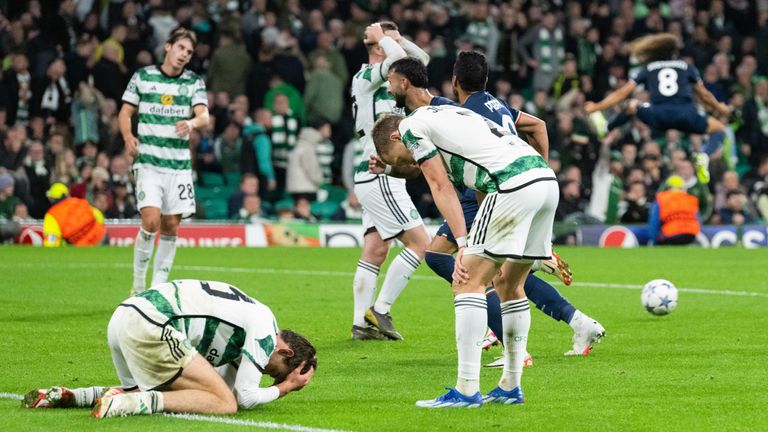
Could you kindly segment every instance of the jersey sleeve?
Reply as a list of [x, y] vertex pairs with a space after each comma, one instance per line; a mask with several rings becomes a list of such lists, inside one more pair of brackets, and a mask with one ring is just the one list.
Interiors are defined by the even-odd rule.
[[631, 77], [630, 77], [632, 81], [639, 85], [647, 85], [648, 73], [647, 68], [645, 67], [641, 67], [633, 73]]
[[193, 107], [197, 105], [201, 105], [208, 106], [208, 101], [205, 83], [203, 79], [199, 76], [198, 76], [194, 86], [192, 95], [191, 104]]
[[696, 67], [692, 65], [688, 65], [687, 72], [688, 81], [692, 84], [695, 84], [702, 80], [699, 72], [697, 68]]
[[458, 106], [458, 104], [454, 101], [448, 98], [440, 96], [434, 96], [429, 104], [433, 106], [448, 105]]
[[239, 406], [246, 409], [261, 404], [271, 402], [279, 397], [279, 392], [276, 387], [263, 388], [259, 386], [270, 356], [274, 352], [276, 344], [276, 333], [252, 332], [246, 333], [246, 340], [242, 349], [242, 358], [235, 379], [233, 391], [237, 398]]
[[135, 106], [139, 105], [140, 98], [139, 85], [140, 78], [139, 77], [139, 71], [136, 71], [131, 78], [122, 96], [122, 101]]
[[437, 147], [428, 138], [428, 129], [425, 123], [417, 118], [412, 117], [404, 119], [400, 124], [399, 129], [403, 143], [412, 154], [415, 160], [420, 164], [433, 157], [438, 155]]

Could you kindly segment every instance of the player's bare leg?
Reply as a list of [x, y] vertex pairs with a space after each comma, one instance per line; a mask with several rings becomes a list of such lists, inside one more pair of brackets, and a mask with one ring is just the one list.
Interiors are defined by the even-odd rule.
[[373, 306], [379, 270], [381, 265], [386, 259], [391, 241], [384, 241], [376, 230], [372, 229], [364, 235], [362, 254], [354, 276], [353, 285], [354, 311], [352, 333], [353, 340], [383, 340], [388, 339], [375, 328], [366, 323], [365, 315], [369, 308]]
[[366, 311], [365, 319], [370, 324], [376, 327], [384, 335], [393, 340], [402, 340], [401, 336], [394, 327], [390, 313], [391, 306], [403, 291], [413, 273], [424, 258], [426, 249], [429, 242], [429, 237], [423, 224], [421, 224], [404, 232], [398, 237], [405, 247], [392, 262], [388, 269], [379, 294], [373, 306]]
[[146, 275], [152, 255], [154, 247], [155, 238], [160, 227], [161, 219], [160, 208], [154, 207], [144, 207], [140, 210], [141, 218], [141, 226], [137, 235], [134, 247], [134, 272], [132, 294], [136, 294], [142, 292], [146, 289]]
[[171, 383], [166, 390], [129, 393], [116, 392], [107, 394], [97, 403], [92, 415], [99, 418], [167, 412], [214, 414], [232, 414], [236, 412], [238, 407], [236, 399], [225, 382], [202, 356], [196, 354], [176, 380]]
[[160, 219], [160, 238], [158, 244], [157, 251], [155, 255], [151, 286], [166, 282], [175, 257], [178, 228], [182, 219], [181, 215], [162, 215]]

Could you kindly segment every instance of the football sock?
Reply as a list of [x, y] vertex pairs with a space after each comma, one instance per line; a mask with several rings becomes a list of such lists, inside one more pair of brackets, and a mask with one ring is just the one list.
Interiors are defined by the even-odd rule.
[[533, 274], [529, 274], [524, 284], [525, 295], [535, 304], [538, 309], [555, 320], [560, 321], [570, 322], [576, 309], [570, 302], [566, 299], [551, 285]]
[[633, 116], [629, 115], [625, 111], [621, 111], [621, 112], [612, 118], [608, 123], [607, 128], [609, 131], [622, 126], [631, 120]]
[[458, 356], [458, 373], [456, 389], [464, 395], [472, 395], [479, 391], [479, 386], [481, 363], [481, 347], [487, 327], [486, 314], [487, 305], [485, 295], [477, 293], [457, 294], [454, 299], [456, 341]]
[[379, 294], [374, 305], [374, 310], [379, 313], [385, 314], [389, 312], [392, 305], [404, 289], [413, 273], [418, 267], [421, 261], [416, 253], [406, 248], [393, 260], [388, 269]]
[[152, 286], [163, 283], [167, 281], [170, 270], [173, 264], [176, 250], [176, 236], [166, 235], [161, 234], [160, 237], [154, 259], [154, 264], [151, 287]]
[[376, 288], [379, 271], [379, 267], [365, 261], [359, 260], [356, 271], [354, 275], [353, 284], [354, 312], [353, 324], [362, 327], [366, 327], [367, 325], [364, 319], [365, 312], [372, 305]]
[[709, 134], [709, 137], [704, 146], [704, 151], [707, 155], [711, 155], [717, 151], [723, 144], [724, 139], [726, 138], [726, 134], [723, 132], [713, 132]]
[[499, 387], [504, 390], [508, 391], [520, 386], [523, 369], [523, 365], [527, 351], [527, 339], [530, 327], [531, 318], [530, 309], [527, 298], [507, 301], [501, 304], [504, 330], [504, 346], [505, 352], [503, 373], [499, 383]]
[[164, 398], [162, 393], [158, 391], [143, 391], [145, 392], [127, 393], [115, 396], [117, 398], [126, 398], [121, 402], [122, 408], [127, 414], [150, 414], [163, 412], [164, 406]]
[[426, 251], [425, 260], [428, 266], [432, 269], [434, 273], [446, 280], [450, 284], [452, 284], [452, 275], [454, 268], [455, 259], [452, 255], [439, 252]]
[[500, 301], [498, 295], [493, 287], [487, 287], [485, 293], [487, 304], [487, 322], [488, 326], [494, 333], [501, 342], [503, 333], [503, 328]]
[[581, 326], [583, 319], [583, 318], [588, 317], [581, 312], [582, 311], [576, 310], [575, 311], [571, 320], [567, 323], [572, 327], [574, 331], [578, 331]]
[[134, 276], [133, 289], [134, 293], [140, 293], [146, 289], [146, 275], [153, 250], [156, 233], [151, 233], [146, 231], [140, 226], [134, 246]]
[[74, 406], [77, 407], [91, 407], [95, 405], [97, 399], [101, 394], [105, 387], [97, 386], [94, 387], [88, 387], [71, 389], [75, 399]]

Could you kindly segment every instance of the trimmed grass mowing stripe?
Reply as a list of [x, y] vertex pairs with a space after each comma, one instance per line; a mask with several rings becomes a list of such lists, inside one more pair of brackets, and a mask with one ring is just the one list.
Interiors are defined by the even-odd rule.
[[[173, 267], [178, 270], [199, 271], [205, 271], [219, 273], [241, 273], [274, 274], [308, 276], [349, 277], [354, 277], [354, 272], [309, 270], [264, 268], [221, 267], [212, 266], [178, 265]], [[768, 294], [748, 291], [713, 290], [707, 289], [678, 287], [679, 292], [685, 292], [702, 294], [768, 298]], [[644, 285], [632, 284], [624, 284], [593, 282], [573, 282], [572, 287], [584, 287], [637, 290], [642, 289]], [[112, 264], [96, 263], [62, 264], [53, 264], [47, 263], [45, 267], [90, 268], [102, 267], [113, 268], [134, 268], [131, 264], [116, 263]], [[410, 279], [421, 280], [444, 280], [437, 276], [413, 275]], [[38, 263], [29, 263], [30, 267], [38, 268], [44, 265]], [[550, 281], [551, 285], [563, 286], [563, 283]], [[11, 267], [23, 266], [27, 263], [14, 263]], [[5, 267], [1, 263], [0, 267]]]
[[[186, 420], [213, 423], [219, 423], [242, 426], [249, 426], [267, 429], [286, 430], [300, 432], [346, 432], [338, 429], [331, 429], [317, 428], [305, 426], [279, 423], [247, 420], [232, 418], [227, 418], [208, 416], [189, 414], [184, 414], [164, 413], [162, 416]], [[0, 392], [0, 399], [8, 399], [23, 400], [23, 395], [14, 393]]]

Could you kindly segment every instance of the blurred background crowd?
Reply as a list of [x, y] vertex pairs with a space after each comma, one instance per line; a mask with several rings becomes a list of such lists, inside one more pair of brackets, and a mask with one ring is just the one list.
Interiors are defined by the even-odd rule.
[[[191, 135], [199, 218], [247, 221], [257, 219], [343, 220], [360, 218], [361, 209], [351, 190], [355, 141], [349, 89], [350, 79], [368, 59], [362, 38], [366, 25], [383, 18], [395, 21], [403, 34], [430, 54], [429, 77], [432, 94], [453, 98], [451, 71], [458, 50], [484, 51], [492, 68], [487, 90], [516, 108], [546, 120], [550, 141], [550, 162], [560, 179], [561, 197], [556, 220], [581, 223], [646, 223], [654, 197], [671, 174], [684, 178], [686, 191], [699, 197], [701, 221], [714, 224], [745, 224], [768, 220], [768, 0], [606, 0], [505, 1], [325, 0], [104, 0], [0, 0], [0, 59], [0, 219], [41, 219], [50, 205], [46, 192], [54, 181], [68, 184], [72, 196], [85, 198], [108, 218], [137, 218], [130, 156], [125, 153], [117, 119], [125, 86], [136, 69], [162, 61], [164, 41], [177, 25], [193, 29], [200, 39], [188, 68], [206, 79], [211, 120], [208, 130]], [[628, 55], [628, 43], [639, 36], [666, 31], [679, 36], [682, 58], [699, 69], [705, 85], [719, 100], [733, 106], [733, 115], [725, 119], [735, 134], [711, 160], [713, 178], [709, 185], [698, 184], [691, 159], [703, 138], [671, 132], [659, 135], [637, 120], [600, 137], [582, 108], [586, 100], [598, 100], [624, 83], [637, 62]], [[409, 181], [409, 190], [424, 218], [439, 218], [424, 181]]]

